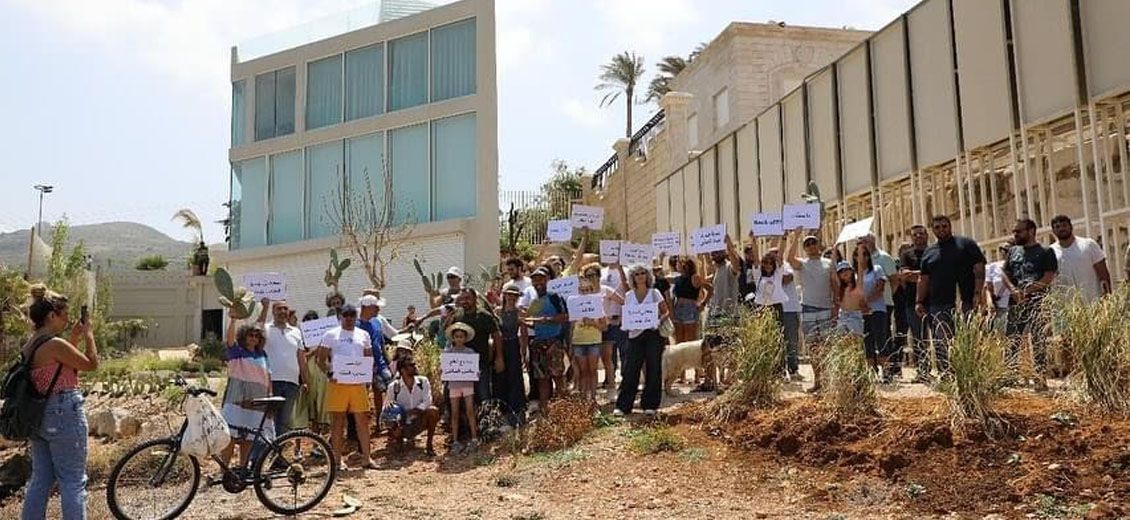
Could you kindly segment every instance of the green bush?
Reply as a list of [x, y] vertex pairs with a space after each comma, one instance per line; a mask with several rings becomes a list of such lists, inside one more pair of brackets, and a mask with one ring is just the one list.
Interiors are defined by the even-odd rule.
[[1057, 294], [1047, 300], [1045, 310], [1053, 313], [1053, 331], [1075, 361], [1076, 366], [1069, 379], [1072, 385], [1077, 388], [1083, 400], [1106, 412], [1130, 414], [1130, 331], [1124, 321], [1130, 314], [1130, 285], [1124, 284], [1112, 294], [1092, 303], [1086, 303], [1076, 294]]
[[219, 336], [214, 333], [210, 332], [205, 335], [202, 341], [200, 347], [201, 356], [205, 359], [209, 359], [224, 360], [226, 356], [226, 348]]
[[717, 399], [711, 403], [711, 413], [720, 420], [728, 421], [743, 414], [749, 407], [764, 407], [774, 404], [779, 398], [783, 381], [781, 376], [784, 366], [784, 339], [776, 319], [772, 312], [765, 310], [751, 310], [744, 307], [739, 307], [737, 319], [719, 331], [729, 346], [720, 357], [720, 366], [734, 371], [734, 383]]
[[863, 351], [862, 338], [842, 334], [831, 337], [825, 346], [827, 350], [822, 359], [820, 382], [824, 391], [820, 394], [821, 400], [837, 414], [850, 415], [871, 413], [875, 411], [877, 403], [877, 395], [874, 378], [875, 374], [868, 364]]
[[135, 265], [135, 269], [143, 271], [148, 271], [163, 270], [168, 266], [169, 262], [161, 255], [148, 255], [139, 259]]
[[982, 423], [990, 433], [996, 430], [998, 417], [994, 409], [994, 401], [1000, 396], [1010, 372], [1004, 355], [1009, 346], [1003, 335], [993, 329], [990, 322], [985, 316], [971, 314], [955, 320], [954, 335], [949, 351], [951, 374], [940, 383], [939, 389], [949, 400], [953, 413], [958, 419], [972, 420]]
[[686, 443], [684, 439], [672, 429], [666, 426], [639, 429], [629, 432], [629, 450], [642, 455], [664, 452], [678, 452], [682, 450]]

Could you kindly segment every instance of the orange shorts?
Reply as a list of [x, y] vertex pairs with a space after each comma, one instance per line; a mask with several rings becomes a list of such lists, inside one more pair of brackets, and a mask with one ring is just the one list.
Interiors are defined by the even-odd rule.
[[370, 401], [366, 387], [362, 384], [341, 384], [328, 380], [325, 395], [325, 410], [330, 413], [365, 413], [370, 411]]

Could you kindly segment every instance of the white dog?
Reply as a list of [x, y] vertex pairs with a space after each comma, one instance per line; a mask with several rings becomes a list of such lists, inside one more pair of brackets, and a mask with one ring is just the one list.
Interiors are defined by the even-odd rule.
[[671, 386], [674, 381], [684, 374], [687, 369], [702, 369], [702, 339], [674, 344], [667, 347], [662, 355], [663, 389], [668, 395], [672, 394]]

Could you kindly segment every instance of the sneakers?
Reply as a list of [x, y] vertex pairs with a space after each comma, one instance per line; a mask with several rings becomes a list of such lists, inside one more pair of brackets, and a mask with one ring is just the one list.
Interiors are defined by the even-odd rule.
[[448, 455], [457, 455], [461, 453], [464, 449], [463, 443], [457, 442], [453, 442], [448, 451]]
[[645, 409], [643, 412], [646, 417], [653, 417], [657, 414], [657, 410], [651, 409]]
[[626, 415], [624, 411], [618, 408], [617, 408], [613, 410], [612, 415], [615, 417], [623, 417]]

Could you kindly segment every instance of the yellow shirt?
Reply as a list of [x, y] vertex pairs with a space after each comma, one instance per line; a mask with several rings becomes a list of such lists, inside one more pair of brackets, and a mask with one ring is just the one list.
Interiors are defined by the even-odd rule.
[[599, 328], [587, 325], [583, 325], [581, 321], [577, 321], [573, 323], [572, 336], [572, 345], [594, 345], [602, 343], [602, 334]]

